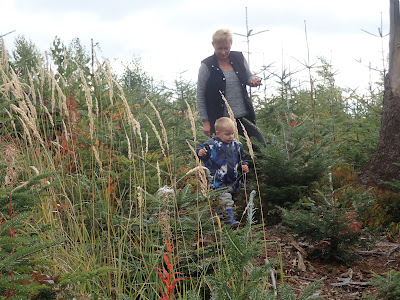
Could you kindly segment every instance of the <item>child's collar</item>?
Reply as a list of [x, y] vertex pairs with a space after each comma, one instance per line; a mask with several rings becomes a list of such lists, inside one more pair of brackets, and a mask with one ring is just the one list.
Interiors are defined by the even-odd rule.
[[231, 142], [227, 143], [223, 142], [218, 136], [214, 136], [213, 139], [225, 145], [229, 145], [235, 141], [235, 140], [234, 138]]

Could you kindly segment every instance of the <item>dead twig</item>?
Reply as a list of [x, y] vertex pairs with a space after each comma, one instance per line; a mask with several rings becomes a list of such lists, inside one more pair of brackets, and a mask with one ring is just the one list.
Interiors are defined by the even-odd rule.
[[393, 253], [394, 252], [398, 249], [400, 248], [400, 245], [398, 244], [396, 245], [391, 249], [387, 252], [387, 257], [390, 257]]
[[368, 251], [359, 250], [355, 252], [359, 255], [366, 256], [374, 256], [379, 257], [385, 254], [385, 252], [369, 251]]
[[343, 286], [367, 286], [372, 285], [368, 282], [364, 282], [348, 281], [350, 282], [345, 282], [331, 283], [332, 286], [340, 287]]

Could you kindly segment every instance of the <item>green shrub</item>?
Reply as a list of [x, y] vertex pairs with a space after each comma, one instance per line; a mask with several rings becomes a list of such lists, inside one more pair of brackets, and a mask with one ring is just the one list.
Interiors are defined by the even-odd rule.
[[385, 277], [378, 275], [371, 279], [371, 283], [378, 288], [379, 298], [371, 297], [366, 298], [368, 299], [372, 299], [395, 300], [400, 298], [400, 271], [391, 270], [387, 272]]
[[[215, 275], [206, 277], [206, 281], [215, 299], [249, 299], [249, 296], [256, 290], [261, 290], [266, 285], [271, 268], [271, 262], [260, 267], [254, 264], [254, 259], [260, 252], [262, 245], [260, 242], [260, 236], [250, 239], [250, 227], [242, 229], [235, 231], [229, 229], [223, 230], [224, 238], [225, 251], [226, 258], [216, 266]], [[263, 295], [268, 292], [264, 290]]]
[[315, 201], [311, 199], [300, 202], [297, 208], [290, 210], [282, 208], [282, 216], [283, 222], [287, 227], [290, 232], [294, 233], [297, 238], [301, 238], [311, 243], [312, 249], [311, 254], [316, 257], [326, 260], [334, 260], [347, 263], [354, 259], [351, 250], [356, 246], [366, 247], [371, 240], [366, 229], [361, 229], [362, 225], [358, 220], [356, 212], [351, 208], [341, 207], [339, 203], [332, 198], [328, 198], [320, 192], [319, 194], [324, 201]]
[[[396, 180], [393, 180], [389, 182], [382, 182], [387, 185], [391, 190], [385, 190], [380, 193], [379, 202], [381, 206], [385, 212], [385, 218], [386, 224], [393, 223], [400, 223], [400, 197], [399, 193], [400, 189], [400, 181]], [[395, 165], [400, 166], [400, 163]]]
[[49, 248], [61, 243], [60, 240], [49, 242], [40, 240], [36, 235], [25, 232], [25, 223], [30, 220], [31, 212], [25, 212], [6, 219], [4, 215], [0, 215], [0, 297], [12, 297], [15, 299], [25, 299], [39, 295], [43, 293], [51, 293], [52, 288], [50, 282], [54, 279], [52, 276], [41, 273], [52, 263], [49, 259], [37, 258], [39, 252], [44, 252]]
[[279, 215], [273, 213], [277, 206], [289, 208], [296, 202], [303, 197], [308, 195], [313, 183], [320, 180], [329, 164], [328, 160], [325, 153], [319, 153], [318, 146], [309, 148], [297, 149], [294, 154], [290, 157], [276, 146], [271, 145], [264, 149], [260, 149], [256, 154], [255, 152], [260, 191], [263, 201], [264, 212], [269, 212], [270, 216], [266, 219], [268, 223], [276, 223], [280, 221]]

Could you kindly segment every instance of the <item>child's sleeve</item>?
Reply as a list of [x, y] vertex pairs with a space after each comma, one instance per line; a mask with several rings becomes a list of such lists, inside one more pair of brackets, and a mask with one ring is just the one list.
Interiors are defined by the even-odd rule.
[[[200, 160], [204, 161], [209, 160], [211, 155], [210, 146], [206, 143], [202, 144], [200, 144], [200, 145], [196, 147], [195, 152], [196, 150], [196, 154]], [[206, 155], [202, 157], [199, 157], [198, 154], [201, 149], [203, 149], [206, 153]]]
[[243, 165], [248, 165], [248, 162], [245, 155], [242, 144], [240, 142], [239, 145], [239, 150], [240, 164]]

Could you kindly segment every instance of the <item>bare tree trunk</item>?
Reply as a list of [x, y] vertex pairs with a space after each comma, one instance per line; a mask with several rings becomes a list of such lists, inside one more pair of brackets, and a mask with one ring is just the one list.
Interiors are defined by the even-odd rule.
[[382, 181], [395, 179], [400, 181], [400, 167], [393, 163], [400, 163], [400, 47], [400, 23], [399, 0], [390, 0], [390, 29], [389, 52], [389, 71], [385, 79], [385, 89], [384, 93], [381, 126], [378, 145], [374, 155], [358, 179], [359, 182], [366, 185], [380, 185]]

